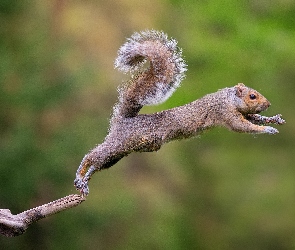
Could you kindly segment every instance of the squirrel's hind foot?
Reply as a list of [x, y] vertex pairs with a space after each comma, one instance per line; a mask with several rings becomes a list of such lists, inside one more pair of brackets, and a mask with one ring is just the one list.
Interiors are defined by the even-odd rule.
[[83, 197], [88, 196], [89, 192], [89, 190], [88, 183], [91, 178], [91, 177], [98, 169], [94, 166], [93, 165], [89, 167], [86, 173], [83, 175], [80, 174], [80, 171], [77, 171], [76, 178], [74, 181], [74, 185], [79, 192], [80, 190], [80, 192]]
[[88, 195], [89, 193], [88, 181], [84, 181], [83, 179], [77, 178], [74, 180], [74, 184], [76, 188], [81, 194], [84, 197]]

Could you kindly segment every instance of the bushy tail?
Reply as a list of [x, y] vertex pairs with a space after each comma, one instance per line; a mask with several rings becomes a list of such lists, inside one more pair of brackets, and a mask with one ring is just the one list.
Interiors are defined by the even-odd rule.
[[[166, 101], [180, 84], [185, 75], [186, 65], [182, 57], [182, 53], [181, 49], [177, 47], [177, 42], [173, 39], [168, 39], [167, 35], [162, 32], [151, 30], [133, 34], [122, 47], [118, 50], [118, 56], [115, 62], [115, 68], [117, 68], [125, 73], [131, 72], [133, 78], [127, 83], [120, 87], [119, 92], [119, 103], [115, 106], [114, 115], [128, 117], [136, 116], [143, 105], [153, 105]], [[144, 70], [143, 67], [147, 60], [149, 61], [149, 67]]]

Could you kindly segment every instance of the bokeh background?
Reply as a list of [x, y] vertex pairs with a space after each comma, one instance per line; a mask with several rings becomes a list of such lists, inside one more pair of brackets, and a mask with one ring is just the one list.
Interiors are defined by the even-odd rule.
[[15, 214], [72, 193], [76, 192], [73, 183], [75, 172], [82, 158], [92, 147], [101, 142], [106, 134], [113, 104], [117, 101], [117, 87], [126, 77], [112, 67], [118, 49], [133, 32], [148, 29], [162, 30], [178, 40], [188, 66], [187, 76], [182, 85], [166, 103], [156, 106], [144, 108], [142, 112], [149, 113], [184, 104], [223, 87], [229, 87], [241, 82], [258, 90], [270, 100], [272, 105], [264, 115], [282, 113], [287, 123], [279, 128], [280, 134], [274, 136], [241, 134], [230, 132], [223, 128], [217, 128], [196, 138], [166, 144], [160, 151], [152, 153], [135, 153], [122, 160], [110, 169], [95, 174], [90, 183], [90, 194], [86, 202], [75, 208], [42, 220], [31, 226], [24, 235], [14, 238], [0, 237], [0, 249], [208, 249], [295, 249], [295, 124], [294, 106], [295, 84], [295, 0], [256, 1], [212, 0], [203, 1], [189, 0], [153, 0], [149, 1], [123, 0], [94, 0], [80, 1], [58, 0], [1, 0], [0, 7], [0, 208], [8, 208]]

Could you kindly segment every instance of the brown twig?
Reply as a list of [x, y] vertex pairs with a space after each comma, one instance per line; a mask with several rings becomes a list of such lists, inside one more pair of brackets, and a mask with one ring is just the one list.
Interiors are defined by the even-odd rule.
[[67, 196], [51, 202], [31, 209], [23, 212], [16, 215], [13, 215], [9, 209], [0, 209], [0, 233], [7, 237], [11, 237], [18, 236], [24, 233], [29, 226], [34, 222], [51, 215], [76, 206], [82, 203], [86, 199], [82, 195], [72, 194]]

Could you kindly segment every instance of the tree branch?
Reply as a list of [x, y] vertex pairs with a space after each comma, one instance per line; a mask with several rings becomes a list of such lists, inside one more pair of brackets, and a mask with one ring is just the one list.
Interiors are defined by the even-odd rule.
[[24, 233], [29, 226], [34, 222], [67, 209], [74, 207], [80, 204], [85, 201], [85, 197], [76, 194], [72, 194], [67, 196], [51, 202], [31, 209], [23, 212], [16, 215], [13, 215], [9, 209], [0, 209], [0, 233], [7, 237], [11, 237], [18, 236]]

